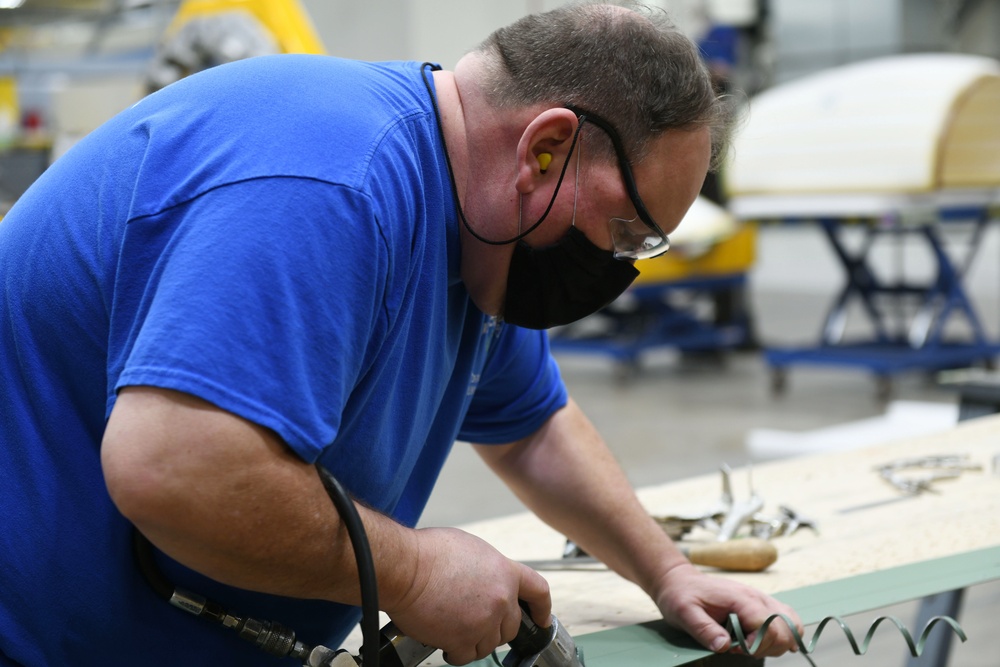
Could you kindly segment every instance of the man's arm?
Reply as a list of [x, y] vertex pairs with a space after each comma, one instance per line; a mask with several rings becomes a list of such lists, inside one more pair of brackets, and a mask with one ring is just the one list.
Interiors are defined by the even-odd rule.
[[[730, 612], [738, 612], [743, 628], [758, 628], [771, 613], [781, 613], [798, 618], [791, 608], [747, 586], [702, 573], [689, 563], [639, 502], [629, 482], [598, 433], [573, 400], [554, 414], [534, 435], [505, 446], [484, 445], [475, 447], [482, 457], [530, 509], [548, 523], [653, 597], [668, 622], [682, 629], [713, 650], [726, 650], [730, 642], [722, 624]], [[793, 636], [782, 624], [773, 624], [758, 655], [776, 656], [796, 648]]]
[[[241, 588], [286, 596], [359, 604], [358, 573], [348, 535], [314, 468], [295, 456], [274, 433], [184, 393], [146, 387], [123, 388], [110, 417], [102, 444], [102, 464], [109, 493], [120, 511], [159, 548], [178, 561], [218, 581]], [[411, 530], [376, 512], [357, 505], [373, 551], [382, 607], [402, 631], [422, 642], [443, 649], [456, 665], [481, 658], [516, 635], [521, 616], [517, 598], [526, 599], [536, 618], [547, 619], [550, 612], [547, 584], [537, 573], [506, 558], [484, 542], [462, 531], [447, 529]]]

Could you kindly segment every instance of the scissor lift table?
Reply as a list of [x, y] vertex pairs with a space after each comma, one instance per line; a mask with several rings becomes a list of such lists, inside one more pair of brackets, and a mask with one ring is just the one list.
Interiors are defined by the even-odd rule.
[[[1000, 351], [1000, 342], [989, 337], [963, 282], [977, 254], [981, 240], [1000, 203], [1000, 191], [979, 189], [918, 195], [743, 199], [734, 205], [741, 215], [758, 218], [764, 215], [787, 222], [815, 221], [824, 234], [844, 272], [846, 280], [835, 296], [824, 321], [817, 344], [794, 347], [765, 347], [764, 356], [772, 371], [772, 389], [777, 392], [785, 390], [787, 369], [797, 365], [852, 367], [869, 370], [877, 380], [879, 397], [888, 397], [893, 376], [912, 371], [928, 372], [977, 365], [992, 366]], [[920, 282], [897, 276], [887, 279], [876, 270], [871, 256], [874, 246], [883, 238], [900, 243], [913, 237], [927, 249], [933, 261], [933, 278]], [[847, 336], [848, 310], [858, 305], [871, 333], [865, 338]], [[862, 239], [853, 249], [844, 238], [851, 228], [861, 231]], [[905, 257], [902, 252], [898, 271], [905, 274]], [[955, 331], [955, 324], [965, 324], [961, 333]]]
[[[959, 54], [909, 54], [868, 60], [822, 71], [766, 90], [751, 100], [747, 124], [741, 128], [725, 172], [730, 211], [741, 220], [819, 223], [848, 277], [826, 317], [818, 344], [805, 347], [766, 349], [765, 355], [774, 372], [774, 389], [783, 388], [786, 368], [800, 364], [858, 367], [874, 372], [883, 396], [890, 388], [890, 377], [902, 372], [991, 364], [1000, 346], [988, 338], [962, 283], [984, 232], [1000, 200], [1000, 60]], [[930, 252], [934, 278], [924, 283], [880, 278], [869, 250], [884, 237], [918, 238]], [[845, 334], [848, 306], [858, 302], [873, 332], [869, 338], [851, 341]], [[966, 259], [957, 262], [946, 246], [960, 227], [966, 229]], [[861, 248], [852, 250], [845, 241], [850, 227], [863, 229]], [[961, 318], [968, 331], [958, 340], [952, 336]], [[891, 315], [905, 314], [893, 325]]]

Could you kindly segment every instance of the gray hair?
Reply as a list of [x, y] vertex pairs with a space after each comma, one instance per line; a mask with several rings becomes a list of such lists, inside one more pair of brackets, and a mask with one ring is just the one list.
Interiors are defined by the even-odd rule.
[[[625, 1], [612, 4], [591, 2], [573, 3], [545, 13], [529, 15], [494, 32], [476, 49], [485, 62], [484, 89], [491, 104], [498, 108], [524, 107], [541, 103], [576, 106], [601, 116], [617, 129], [629, 158], [637, 163], [647, 154], [650, 140], [663, 131], [709, 126], [713, 135], [713, 168], [724, 151], [730, 120], [729, 106], [718, 97], [695, 44], [675, 27], [664, 12]], [[610, 141], [598, 144], [609, 159], [612, 155]]]

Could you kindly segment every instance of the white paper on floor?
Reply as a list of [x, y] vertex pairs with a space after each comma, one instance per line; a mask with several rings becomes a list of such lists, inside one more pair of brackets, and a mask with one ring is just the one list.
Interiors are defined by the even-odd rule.
[[800, 432], [762, 428], [752, 429], [748, 432], [745, 445], [752, 460], [766, 460], [791, 457], [822, 452], [843, 451], [870, 446], [904, 438], [932, 434], [950, 429], [957, 423], [959, 410], [958, 405], [943, 403], [912, 401], [894, 401], [888, 404], [885, 415], [813, 430]]

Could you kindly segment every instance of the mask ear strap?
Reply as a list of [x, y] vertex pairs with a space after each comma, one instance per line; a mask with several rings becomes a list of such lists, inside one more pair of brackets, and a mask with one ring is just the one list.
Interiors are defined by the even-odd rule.
[[[578, 196], [580, 189], [580, 166], [582, 151], [582, 137], [577, 146], [577, 150], [575, 174], [573, 210], [571, 223], [571, 227], [575, 227], [575, 222], [577, 207]], [[577, 135], [579, 132], [579, 127], [577, 129]], [[581, 121], [579, 126], [583, 126]]]
[[[493, 241], [485, 239], [472, 230], [461, 211], [459, 206], [459, 212], [466, 227], [475, 238], [485, 243], [493, 245], [504, 245], [519, 241], [539, 227], [550, 212], [559, 193], [569, 166], [570, 160], [576, 148], [581, 130], [586, 117], [581, 115], [568, 152], [560, 173], [555, 190], [545, 210], [539, 219], [528, 228], [522, 232], [519, 224], [519, 233], [514, 237], [505, 241]], [[576, 168], [579, 169], [579, 157]]]
[[440, 68], [430, 63], [421, 64], [421, 73], [425, 87], [428, 93], [437, 124], [441, 143], [444, 148], [444, 155], [450, 177], [452, 193], [455, 201], [458, 214], [464, 226], [473, 237], [480, 241], [489, 245], [507, 245], [519, 241], [536, 229], [545, 219], [550, 211], [559, 192], [581, 129], [586, 119], [585, 115], [573, 110], [578, 116], [579, 122], [574, 134], [572, 143], [563, 166], [553, 195], [545, 211], [538, 221], [522, 232], [519, 225], [518, 234], [512, 238], [500, 241], [486, 239], [474, 230], [469, 223], [462, 209], [456, 186], [453, 167], [448, 153], [440, 111], [437, 102], [428, 74], [428, 70], [435, 71]]

